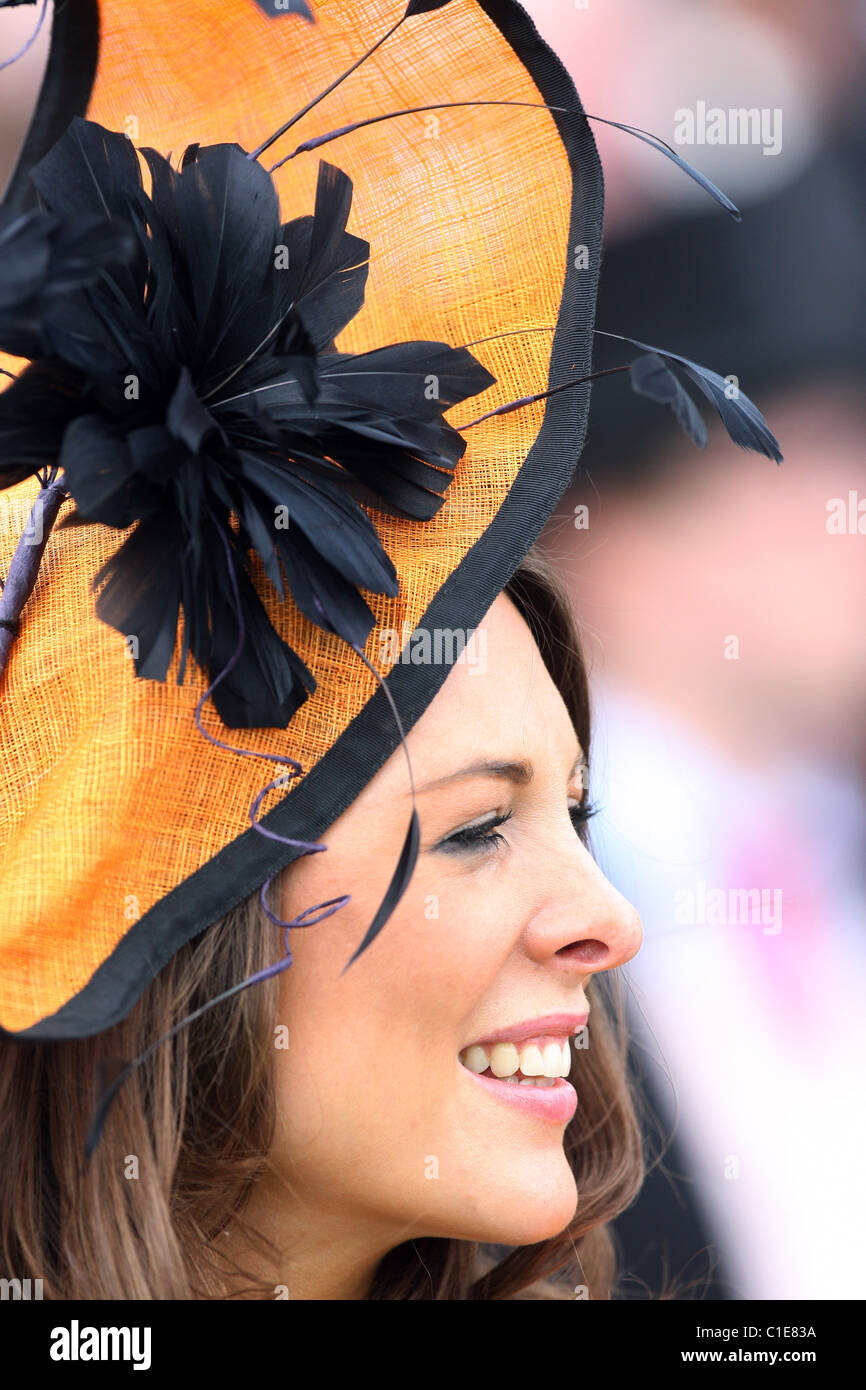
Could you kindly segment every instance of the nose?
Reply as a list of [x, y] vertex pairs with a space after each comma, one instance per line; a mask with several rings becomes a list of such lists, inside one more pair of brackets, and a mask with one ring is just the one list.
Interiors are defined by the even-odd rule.
[[542, 881], [544, 886], [524, 932], [524, 948], [534, 961], [547, 964], [554, 962], [563, 968], [585, 975], [604, 971], [627, 963], [640, 949], [643, 933], [640, 917], [633, 905], [610, 883], [583, 844], [575, 836], [569, 848], [544, 865]]

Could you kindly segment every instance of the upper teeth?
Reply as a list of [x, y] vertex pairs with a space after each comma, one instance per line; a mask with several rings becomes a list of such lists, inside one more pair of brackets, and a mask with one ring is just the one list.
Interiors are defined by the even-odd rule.
[[497, 1078], [508, 1078], [520, 1072], [526, 1077], [547, 1077], [552, 1078], [568, 1076], [571, 1068], [571, 1057], [568, 1039], [559, 1042], [551, 1040], [546, 1042], [528, 1041], [519, 1045], [508, 1042], [489, 1046], [473, 1045], [460, 1054], [460, 1059], [468, 1069], [478, 1074], [490, 1069]]

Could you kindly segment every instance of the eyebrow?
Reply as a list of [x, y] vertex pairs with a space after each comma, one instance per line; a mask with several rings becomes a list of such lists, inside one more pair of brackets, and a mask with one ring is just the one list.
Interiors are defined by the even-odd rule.
[[[535, 770], [531, 760], [483, 760], [465, 766], [455, 771], [415, 787], [418, 793], [446, 785], [458, 780], [473, 777], [482, 777], [497, 778], [509, 781], [516, 785], [525, 785], [532, 781]], [[583, 752], [579, 750], [570, 774], [573, 777], [585, 761]]]

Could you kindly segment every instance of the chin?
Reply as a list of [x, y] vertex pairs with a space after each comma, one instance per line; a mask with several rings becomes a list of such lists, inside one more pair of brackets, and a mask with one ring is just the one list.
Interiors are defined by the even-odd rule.
[[456, 1238], [511, 1246], [530, 1245], [552, 1238], [564, 1230], [573, 1219], [578, 1203], [578, 1192], [573, 1173], [562, 1153], [555, 1169], [551, 1166], [549, 1171], [540, 1172], [537, 1163], [534, 1172], [528, 1171], [525, 1164], [516, 1165], [517, 1174], [508, 1181], [487, 1184], [466, 1230], [451, 1231]]

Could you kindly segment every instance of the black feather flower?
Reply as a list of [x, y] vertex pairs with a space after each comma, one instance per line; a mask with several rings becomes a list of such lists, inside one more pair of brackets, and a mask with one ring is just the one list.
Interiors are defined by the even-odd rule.
[[[442, 412], [489, 387], [494, 379], [468, 351], [437, 342], [398, 343], [355, 356], [336, 352], [333, 340], [363, 305], [369, 245], [345, 230], [353, 196], [351, 180], [334, 166], [320, 162], [314, 213], [282, 224], [273, 178], [236, 145], [190, 146], [176, 170], [154, 150], [142, 149], [152, 179], [146, 193], [137, 152], [128, 138], [78, 118], [31, 175], [56, 225], [48, 240], [65, 293], [42, 294], [26, 321], [42, 353], [0, 397], [0, 486], [58, 461], [77, 510], [68, 520], [134, 529], [94, 579], [99, 617], [137, 642], [136, 673], [165, 680], [183, 612], [180, 681], [189, 653], [212, 678], [225, 669], [238, 645], [239, 625], [228, 564], [234, 573], [245, 640], [241, 654], [213, 692], [215, 706], [227, 726], [284, 726], [316, 685], [308, 669], [271, 626], [250, 571], [254, 552], [281, 598], [287, 587], [307, 619], [362, 646], [374, 619], [359, 590], [395, 595], [398, 577], [360, 500], [424, 521], [438, 510], [466, 444]], [[127, 228], [126, 258], [76, 285], [71, 272], [85, 219], [94, 227]], [[8, 284], [5, 264], [0, 265], [0, 307]]]

